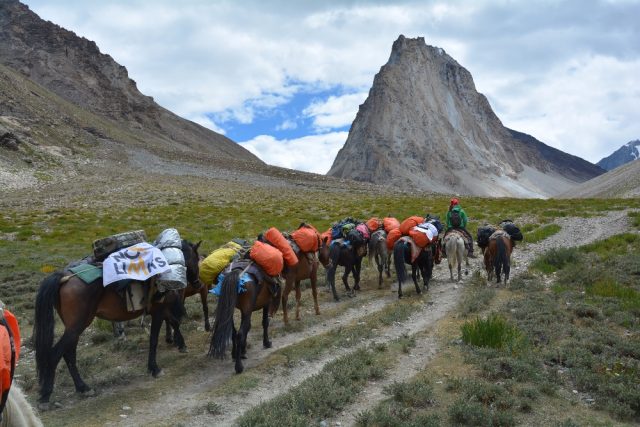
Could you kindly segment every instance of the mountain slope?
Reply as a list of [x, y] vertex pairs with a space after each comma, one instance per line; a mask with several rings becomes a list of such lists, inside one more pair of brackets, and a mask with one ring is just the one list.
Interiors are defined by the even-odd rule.
[[618, 167], [604, 174], [585, 182], [557, 196], [563, 198], [635, 198], [640, 197], [640, 159], [638, 159]]
[[608, 171], [612, 170], [622, 165], [640, 158], [640, 140], [635, 140], [627, 143], [610, 155], [600, 160], [597, 165]]
[[[116, 63], [109, 55], [102, 54], [96, 44], [50, 22], [42, 20], [26, 6], [14, 0], [0, 0], [0, 63], [12, 69], [65, 100], [99, 117], [109, 120], [124, 131], [138, 133], [143, 140], [145, 148], [173, 151], [195, 151], [260, 163], [259, 159], [245, 149], [224, 136], [209, 130], [197, 124], [181, 118], [155, 103], [151, 97], [145, 96], [139, 92], [134, 81], [129, 79], [126, 68]], [[20, 110], [20, 101], [12, 107], [11, 114], [18, 120], [30, 120], [29, 112]], [[2, 110], [0, 114], [6, 115], [7, 111]]]
[[400, 36], [394, 43], [389, 60], [375, 77], [367, 99], [360, 107], [345, 144], [338, 154], [328, 175], [338, 177], [378, 183], [389, 183], [440, 192], [495, 196], [541, 197], [551, 196], [604, 172], [600, 167], [547, 146], [530, 136], [505, 128], [492, 110], [485, 96], [476, 91], [471, 74], [441, 49], [426, 45], [423, 38], [410, 39]]

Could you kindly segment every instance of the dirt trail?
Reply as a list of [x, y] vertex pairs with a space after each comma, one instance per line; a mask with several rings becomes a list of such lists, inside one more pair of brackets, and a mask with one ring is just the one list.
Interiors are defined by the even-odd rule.
[[[369, 384], [352, 404], [330, 422], [342, 425], [353, 425], [359, 412], [373, 407], [385, 397], [381, 391], [387, 384], [408, 379], [425, 366], [438, 353], [438, 345], [432, 327], [456, 306], [463, 288], [450, 283], [446, 259], [435, 271], [429, 294], [430, 301], [425, 303], [406, 321], [381, 330], [376, 338], [362, 341], [358, 346], [364, 346], [374, 342], [388, 342], [405, 334], [420, 336], [410, 353], [401, 357], [384, 380]], [[262, 376], [259, 385], [239, 395], [231, 395], [215, 401], [222, 410], [222, 414], [214, 416], [207, 414], [190, 416], [188, 425], [233, 425], [242, 414], [254, 406], [285, 392], [320, 371], [327, 363], [352, 352], [355, 348], [335, 350], [315, 361], [304, 363], [294, 369], [278, 368]], [[560, 232], [539, 243], [518, 246], [513, 253], [514, 267], [512, 271], [512, 277], [526, 270], [533, 258], [549, 248], [581, 245], [610, 236], [628, 229], [627, 212], [610, 212], [606, 216], [590, 218], [562, 218], [554, 221], [563, 227]], [[208, 401], [207, 394], [234, 374], [231, 360], [227, 360], [195, 378], [195, 382], [183, 382], [178, 391], [181, 399], [176, 399], [174, 395], [167, 395], [137, 407], [118, 425], [139, 425], [165, 422], [174, 414], [185, 411], [192, 413]], [[389, 292], [385, 297], [369, 302], [356, 309], [349, 309], [340, 316], [297, 333], [289, 333], [274, 340], [274, 349], [262, 350], [260, 344], [261, 334], [255, 333], [250, 334], [254, 349], [245, 364], [246, 372], [259, 365], [274, 351], [299, 342], [309, 337], [349, 323], [396, 300], [396, 292]], [[481, 259], [471, 260], [473, 270], [481, 268]], [[415, 298], [415, 294], [411, 292], [404, 298]], [[411, 284], [406, 289], [414, 289]]]

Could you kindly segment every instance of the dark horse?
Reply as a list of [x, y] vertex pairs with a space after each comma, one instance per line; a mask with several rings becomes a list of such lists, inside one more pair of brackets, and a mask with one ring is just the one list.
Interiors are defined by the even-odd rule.
[[[194, 295], [199, 294], [200, 296], [204, 319], [204, 327], [207, 332], [211, 330], [209, 319], [208, 303], [207, 298], [211, 285], [206, 285], [198, 278], [197, 282], [193, 283], [189, 282], [186, 288], [181, 291], [183, 304], [186, 298]], [[183, 342], [181, 348], [179, 345], [180, 341], [175, 335], [175, 331], [172, 331], [172, 327], [170, 321], [165, 321], [166, 327], [165, 341], [170, 344], [174, 342], [181, 352], [186, 352], [186, 346]]]
[[504, 284], [506, 285], [509, 279], [510, 271], [510, 259], [513, 247], [513, 243], [510, 237], [506, 232], [500, 233], [496, 232], [491, 237], [488, 245], [484, 252], [484, 263], [488, 276], [488, 280], [492, 280], [494, 271], [495, 271], [496, 281], [499, 285], [501, 282], [501, 273], [504, 272]]
[[318, 252], [318, 257], [316, 258], [310, 253], [300, 251], [296, 253], [299, 261], [294, 267], [285, 266], [283, 273], [286, 283], [282, 295], [283, 320], [286, 325], [288, 322], [288, 309], [287, 304], [289, 295], [295, 284], [296, 312], [296, 320], [300, 320], [300, 305], [301, 293], [300, 284], [302, 280], [310, 279], [310, 281], [314, 303], [314, 307], [316, 315], [320, 314], [317, 296], [317, 273], [320, 262], [327, 269], [330, 263], [329, 252], [325, 248], [326, 242], [321, 240]]
[[375, 260], [379, 274], [379, 289], [382, 288], [383, 278], [383, 271], [386, 271], [387, 277], [390, 277], [391, 252], [389, 253], [386, 243], [387, 233], [382, 229], [372, 232], [368, 245], [368, 251], [369, 263], [371, 264], [373, 258]]
[[[56, 368], [61, 358], [64, 358], [75, 385], [76, 391], [87, 394], [92, 391], [81, 378], [76, 365], [76, 353], [79, 337], [96, 316], [109, 321], [124, 321], [136, 318], [144, 314], [146, 309], [128, 311], [126, 302], [112, 286], [104, 287], [101, 278], [87, 285], [75, 275], [64, 281], [65, 272], [55, 272], [43, 280], [36, 296], [34, 334], [37, 371], [41, 389], [39, 400], [43, 409], [47, 409], [50, 396], [53, 390]], [[184, 340], [179, 331], [179, 321], [184, 312], [181, 295], [175, 291], [167, 291], [163, 295], [157, 294], [153, 297], [150, 312], [152, 317], [148, 361], [148, 369], [155, 378], [161, 371], [156, 362], [156, 353], [159, 333], [163, 319], [169, 320], [177, 331], [180, 347], [184, 346]], [[187, 281], [194, 285], [198, 280], [198, 246], [182, 240], [182, 249], [187, 269]], [[66, 330], [54, 346], [54, 307], [64, 324]]]
[[418, 284], [417, 277], [418, 272], [422, 276], [424, 289], [428, 292], [429, 286], [429, 281], [432, 275], [433, 263], [433, 251], [429, 247], [420, 250], [419, 254], [412, 263], [412, 243], [410, 237], [402, 237], [394, 244], [393, 253], [394, 263], [398, 280], [398, 298], [402, 298], [402, 283], [406, 280], [407, 274], [405, 264], [410, 264], [412, 268], [412, 278], [418, 295], [422, 292]]
[[[335, 274], [338, 266], [344, 266], [345, 268], [342, 278], [348, 296], [353, 297], [354, 291], [360, 289], [359, 285], [362, 259], [366, 252], [366, 243], [361, 246], [355, 246], [352, 244], [346, 244], [339, 241], [332, 241], [329, 245], [329, 256], [330, 260], [327, 269], [327, 281], [332, 291], [335, 302], [340, 300], [336, 291], [335, 282]], [[354, 282], [354, 286], [353, 291], [348, 284], [348, 275], [353, 272]]]
[[[267, 277], [258, 266], [241, 261], [232, 264], [223, 272], [224, 276], [218, 301], [209, 351], [208, 355], [220, 359], [224, 358], [228, 342], [232, 339], [232, 356], [235, 363], [235, 373], [241, 373], [244, 368], [241, 359], [246, 358], [247, 336], [251, 326], [251, 316], [253, 311], [262, 309], [263, 345], [266, 349], [271, 347], [271, 342], [268, 337], [269, 316], [274, 314], [279, 304], [280, 292], [277, 284], [267, 282]], [[235, 307], [241, 311], [241, 322], [239, 330], [236, 330], [233, 317]], [[242, 277], [244, 291], [238, 294], [238, 284]]]

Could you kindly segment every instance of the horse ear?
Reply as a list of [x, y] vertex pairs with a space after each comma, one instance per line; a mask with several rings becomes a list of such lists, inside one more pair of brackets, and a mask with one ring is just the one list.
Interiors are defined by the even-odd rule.
[[199, 248], [202, 242], [202, 240], [199, 241], [199, 242], [194, 245], [194, 249], [196, 252]]
[[322, 239], [322, 242], [326, 245], [327, 245], [329, 237], [328, 236], [324, 236]]

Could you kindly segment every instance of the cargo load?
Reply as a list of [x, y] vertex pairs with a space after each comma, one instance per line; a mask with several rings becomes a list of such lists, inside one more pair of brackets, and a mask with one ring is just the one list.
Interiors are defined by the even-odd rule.
[[370, 232], [372, 233], [378, 230], [379, 229], [384, 227], [383, 221], [376, 217], [373, 217], [368, 220], [365, 223]]
[[283, 253], [275, 247], [259, 241], [256, 241], [251, 248], [250, 253], [250, 258], [256, 262], [265, 272], [267, 274], [271, 276], [277, 276], [282, 272], [284, 265]]
[[93, 250], [95, 261], [100, 262], [107, 258], [107, 256], [116, 251], [140, 243], [145, 242], [147, 238], [144, 230], [137, 230], [117, 234], [104, 238], [95, 240], [93, 243]]
[[396, 218], [392, 217], [387, 217], [383, 219], [383, 225], [385, 232], [389, 233], [392, 230], [400, 227], [400, 223]]
[[284, 260], [288, 266], [293, 267], [298, 263], [298, 259], [290, 244], [281, 232], [275, 227], [271, 227], [264, 233], [264, 237], [269, 243], [282, 252]]
[[386, 243], [389, 250], [392, 250], [396, 241], [402, 237], [402, 234], [399, 228], [395, 228], [388, 232]]
[[184, 256], [182, 250], [182, 240], [178, 232], [175, 228], [170, 228], [161, 232], [155, 240], [154, 246], [161, 250], [172, 270], [160, 274], [156, 281], [157, 288], [161, 292], [186, 288], [187, 284], [186, 266]]
[[231, 241], [210, 253], [200, 264], [199, 269], [199, 278], [204, 285], [209, 286], [215, 282], [220, 272], [243, 250], [243, 246], [235, 242]]
[[410, 230], [414, 227], [424, 222], [424, 218], [419, 216], [411, 216], [403, 221], [400, 225], [400, 230], [403, 236], [404, 235], [409, 235]]
[[316, 252], [319, 248], [319, 242], [320, 236], [315, 228], [304, 226], [296, 230], [291, 233], [291, 237], [298, 246], [302, 252]]

